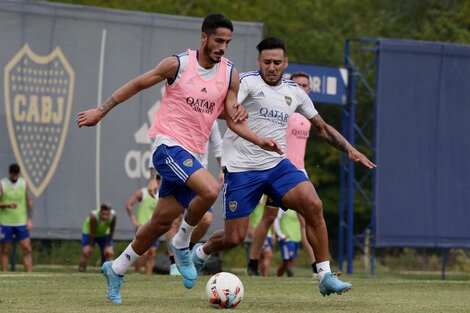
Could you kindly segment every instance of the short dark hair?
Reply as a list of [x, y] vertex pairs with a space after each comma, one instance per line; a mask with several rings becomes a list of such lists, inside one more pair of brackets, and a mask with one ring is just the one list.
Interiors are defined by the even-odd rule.
[[14, 163], [9, 166], [9, 173], [12, 174], [19, 174], [20, 172], [20, 168], [18, 164]]
[[206, 16], [202, 24], [201, 30], [202, 32], [207, 34], [208, 35], [212, 34], [217, 28], [226, 28], [233, 32], [233, 25], [231, 21], [227, 18], [221, 14], [217, 13], [216, 13]]
[[279, 48], [283, 50], [285, 55], [286, 53], [286, 48], [285, 44], [281, 39], [273, 37], [270, 37], [263, 39], [256, 47], [260, 54], [264, 50], [277, 49]]
[[297, 71], [299, 72], [295, 72], [291, 74], [290, 79], [291, 80], [292, 80], [296, 77], [304, 77], [308, 79], [310, 79], [309, 75], [306, 73], [302, 71]]
[[111, 209], [111, 205], [108, 203], [103, 203], [102, 205], [101, 203], [100, 210], [103, 211], [110, 211]]

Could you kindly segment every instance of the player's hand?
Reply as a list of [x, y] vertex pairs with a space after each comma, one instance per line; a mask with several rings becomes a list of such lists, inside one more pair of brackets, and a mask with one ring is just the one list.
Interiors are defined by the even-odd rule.
[[222, 187], [224, 183], [224, 173], [221, 169], [219, 172], [219, 175], [218, 175], [220, 187]]
[[248, 113], [244, 107], [237, 103], [234, 106], [236, 110], [232, 117], [232, 118], [234, 121], [235, 122], [243, 121], [247, 119], [248, 117]]
[[366, 156], [355, 149], [353, 149], [348, 152], [348, 156], [352, 161], [360, 163], [367, 167], [367, 168], [372, 169], [376, 167], [376, 164], [375, 164], [369, 160]]
[[258, 146], [265, 150], [269, 151], [273, 151], [279, 153], [277, 154], [283, 155], [284, 153], [281, 148], [279, 144], [273, 139], [269, 138], [262, 138], [259, 143]]
[[32, 219], [30, 218], [28, 218], [26, 226], [26, 230], [27, 228], [28, 232], [31, 232], [32, 230], [33, 225], [32, 224]]
[[92, 246], [88, 245], [86, 245], [83, 249], [83, 254], [87, 255], [87, 256], [91, 255], [91, 254], [93, 250]]
[[150, 179], [148, 183], [147, 189], [150, 195], [151, 195], [154, 199], [158, 189], [158, 181], [157, 183], [156, 179]]
[[95, 126], [104, 116], [103, 112], [96, 108], [97, 109], [92, 109], [78, 113], [78, 116], [76, 120], [77, 122], [78, 127], [87, 126]]

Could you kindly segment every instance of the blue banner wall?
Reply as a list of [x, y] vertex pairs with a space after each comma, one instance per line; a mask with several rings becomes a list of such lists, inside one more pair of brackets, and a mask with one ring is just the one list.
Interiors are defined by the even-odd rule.
[[470, 121], [470, 46], [416, 41], [380, 39], [377, 83], [377, 108], [376, 159], [378, 166], [376, 176], [376, 246], [451, 247], [470, 248]]
[[[132, 12], [35, 1], [0, 1], [0, 177], [6, 177], [9, 163], [18, 163], [31, 191], [34, 205], [32, 238], [80, 239], [83, 220], [103, 202], [111, 203], [118, 216], [115, 239], [132, 239], [136, 232], [125, 209], [126, 200], [141, 188], [147, 186], [149, 175], [148, 165], [151, 154], [151, 141], [147, 134], [164, 92], [163, 83], [143, 91], [118, 107], [96, 127], [78, 129], [75, 121], [79, 112], [98, 106], [118, 88], [135, 77], [153, 68], [164, 58], [192, 49], [197, 49], [200, 44], [202, 18]], [[239, 72], [251, 70], [257, 67], [256, 59], [258, 54], [255, 47], [262, 38], [263, 25], [259, 23], [234, 22], [233, 44], [227, 52], [227, 57], [235, 63]], [[214, 218], [208, 234], [223, 227], [222, 196], [214, 205]], [[217, 178], [218, 164], [210, 151], [209, 168]], [[225, 121], [219, 121], [222, 132], [226, 127]]]

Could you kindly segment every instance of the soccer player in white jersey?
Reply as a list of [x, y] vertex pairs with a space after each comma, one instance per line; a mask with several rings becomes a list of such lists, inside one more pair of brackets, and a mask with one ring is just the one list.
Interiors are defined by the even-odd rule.
[[[300, 170], [307, 174], [305, 167], [304, 161], [306, 146], [311, 127], [310, 123], [305, 117], [298, 113], [294, 113], [289, 118], [286, 132], [286, 142], [287, 146], [286, 155], [289, 160]], [[273, 224], [278, 214], [278, 208], [266, 206], [264, 210], [262, 218], [254, 232], [247, 269], [248, 276], [259, 276], [258, 264], [261, 256], [263, 246], [269, 230]], [[302, 244], [311, 264], [314, 277], [318, 279], [315, 256], [311, 247], [307, 239], [305, 228], [305, 221], [303, 217], [297, 213], [301, 226]], [[310, 84], [309, 75], [303, 72], [296, 72], [291, 75], [290, 79], [296, 83], [308, 94], [310, 91]], [[341, 276], [341, 272], [334, 272], [337, 276]]]
[[[174, 254], [177, 266], [186, 288], [193, 288], [197, 278], [197, 272], [192, 260], [189, 248], [190, 237], [197, 223], [217, 199], [220, 189], [220, 185], [210, 172], [202, 166], [201, 161], [213, 122], [220, 116], [227, 116], [226, 120], [228, 127], [242, 137], [265, 149], [282, 153], [278, 144], [272, 138], [261, 138], [250, 130], [246, 121], [237, 122], [240, 113], [237, 107], [237, 97], [239, 86], [238, 72], [224, 54], [232, 38], [233, 25], [231, 21], [221, 14], [211, 14], [205, 18], [202, 24], [200, 47], [196, 50], [188, 50], [188, 64], [182, 76], [175, 82], [180, 65], [180, 58], [176, 56], [165, 58], [154, 68], [130, 81], [114, 92], [110, 98], [97, 108], [78, 113], [77, 123], [79, 127], [96, 125], [113, 108], [143, 90], [166, 80], [166, 90], [149, 132], [150, 137], [155, 137], [156, 143], [152, 158], [156, 170], [162, 177], [157, 205], [151, 220], [139, 227], [134, 239], [123, 252], [113, 262], [105, 262], [102, 267], [102, 272], [108, 282], [108, 299], [117, 304], [122, 302], [120, 290], [126, 271], [152, 244], [157, 238], [169, 230], [173, 221], [185, 211], [185, 216], [179, 230], [169, 243]], [[212, 79], [201, 78], [201, 72], [213, 72]], [[227, 71], [232, 73], [227, 81]]]
[[[334, 293], [343, 293], [351, 288], [351, 284], [343, 282], [331, 273], [330, 266], [327, 228], [323, 216], [322, 203], [309, 179], [288, 160], [286, 156], [264, 151], [228, 130], [224, 136], [223, 145], [224, 152], [222, 162], [226, 170], [224, 190], [225, 208], [225, 221], [224, 230], [215, 232], [204, 245], [195, 245], [191, 256], [198, 271], [212, 253], [235, 247], [245, 239], [249, 221], [249, 215], [256, 206], [263, 193], [268, 195], [272, 205], [295, 210], [305, 218], [308, 241], [314, 249], [320, 281], [320, 293], [325, 296]], [[249, 126], [257, 135], [270, 137], [277, 141], [285, 151], [286, 144], [286, 130], [288, 118], [295, 112], [302, 114], [309, 120], [318, 136], [334, 147], [346, 153], [351, 160], [358, 162], [371, 169], [376, 165], [351, 145], [342, 135], [321, 118], [307, 94], [294, 82], [282, 78], [283, 73], [288, 64], [284, 43], [278, 38], [266, 38], [257, 45], [258, 55], [259, 71], [245, 73], [240, 75], [240, 87], [237, 101], [244, 106], [249, 114]]]

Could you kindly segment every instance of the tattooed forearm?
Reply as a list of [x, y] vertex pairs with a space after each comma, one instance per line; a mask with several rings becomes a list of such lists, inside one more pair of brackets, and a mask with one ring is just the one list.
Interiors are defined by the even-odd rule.
[[323, 140], [340, 151], [347, 152], [348, 143], [344, 137], [336, 130], [325, 122], [320, 116], [315, 116], [311, 121], [317, 135]]
[[339, 150], [345, 152], [347, 152], [347, 143], [344, 137], [339, 133], [331, 127], [327, 127], [325, 134], [326, 135], [322, 137], [326, 142], [334, 147]]
[[98, 111], [99, 110], [104, 113], [105, 116], [111, 109], [115, 107], [118, 103], [113, 97], [110, 97], [102, 104], [98, 107]]

